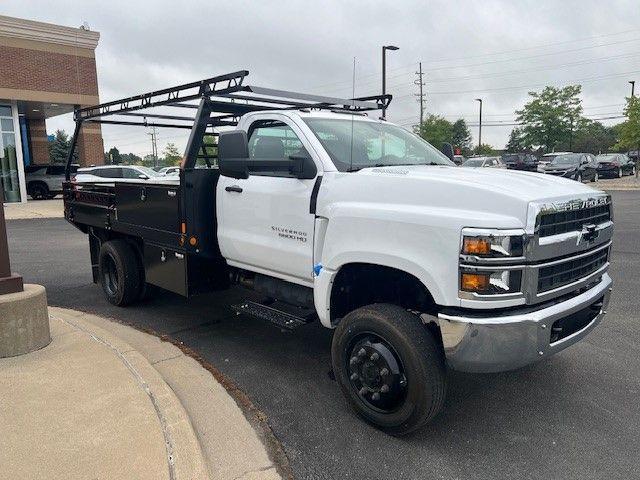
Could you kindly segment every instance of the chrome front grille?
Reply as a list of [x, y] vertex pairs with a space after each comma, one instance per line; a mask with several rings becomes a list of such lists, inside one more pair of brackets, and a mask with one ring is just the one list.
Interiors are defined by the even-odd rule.
[[611, 220], [611, 203], [572, 210], [550, 212], [546, 212], [540, 215], [539, 224], [539, 237], [545, 237], [575, 231], [581, 231], [584, 225], [591, 224], [597, 225]]
[[580, 256], [580, 258], [572, 259], [539, 268], [538, 273], [537, 287], [538, 293], [546, 292], [558, 288], [565, 286], [584, 278], [597, 271], [608, 262], [609, 248], [604, 248], [585, 256]]

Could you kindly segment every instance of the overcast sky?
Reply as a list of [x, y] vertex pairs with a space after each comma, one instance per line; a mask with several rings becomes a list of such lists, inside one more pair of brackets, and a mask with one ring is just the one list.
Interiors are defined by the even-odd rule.
[[[630, 92], [629, 80], [637, 79], [640, 90], [640, 7], [637, 0], [599, 1], [592, 0], [462, 1], [225, 1], [202, 0], [164, 1], [74, 1], [2, 0], [1, 14], [79, 27], [84, 22], [102, 35], [96, 53], [101, 102], [245, 68], [250, 71], [250, 84], [328, 95], [351, 96], [354, 56], [356, 60], [356, 97], [380, 92], [381, 45], [397, 45], [401, 50], [387, 53], [387, 90], [395, 96], [386, 117], [407, 127], [418, 122], [419, 112], [414, 81], [419, 60], [425, 73], [426, 111], [454, 120], [461, 117], [467, 121], [477, 143], [478, 98], [483, 98], [483, 142], [502, 149], [513, 126], [507, 125], [515, 120], [514, 111], [525, 103], [528, 91], [551, 85], [581, 84], [585, 115], [594, 119], [621, 115], [624, 99]], [[105, 149], [117, 144], [122, 152], [150, 153], [149, 139], [143, 132], [104, 127]], [[160, 151], [168, 140], [183, 146], [184, 133], [173, 131], [159, 132]], [[49, 121], [48, 130], [60, 127], [72, 130], [69, 118]], [[607, 119], [604, 123], [616, 123], [621, 119]]]

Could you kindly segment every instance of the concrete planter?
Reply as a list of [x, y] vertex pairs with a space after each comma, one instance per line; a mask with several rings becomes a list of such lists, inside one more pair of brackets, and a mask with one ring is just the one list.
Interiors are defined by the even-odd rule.
[[39, 285], [25, 284], [22, 292], [0, 295], [0, 358], [22, 355], [47, 346], [51, 341], [46, 294], [45, 288]]

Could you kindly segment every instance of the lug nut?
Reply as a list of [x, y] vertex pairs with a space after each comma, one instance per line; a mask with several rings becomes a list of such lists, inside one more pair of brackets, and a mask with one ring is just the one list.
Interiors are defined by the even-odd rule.
[[360, 376], [356, 373], [353, 373], [350, 377], [351, 380], [354, 381], [358, 379], [359, 377]]
[[389, 374], [389, 370], [385, 367], [381, 369], [380, 374], [381, 376], [385, 377]]
[[363, 348], [361, 348], [358, 352], [358, 356], [361, 357], [367, 356], [366, 355], [366, 350]]
[[373, 393], [372, 397], [371, 397], [373, 401], [377, 401], [380, 400], [380, 394], [378, 392], [374, 392], [376, 393]]
[[360, 396], [364, 396], [368, 391], [365, 387], [363, 387], [358, 391], [360, 392], [358, 392]]
[[385, 384], [380, 388], [380, 391], [383, 393], [388, 393], [389, 391], [389, 386]]
[[376, 352], [375, 352], [370, 356], [370, 360], [375, 362], [376, 361], [380, 358], [379, 354]]
[[359, 363], [359, 358], [354, 356], [355, 357], [351, 357], [350, 361], [350, 365], [357, 365], [355, 364]]

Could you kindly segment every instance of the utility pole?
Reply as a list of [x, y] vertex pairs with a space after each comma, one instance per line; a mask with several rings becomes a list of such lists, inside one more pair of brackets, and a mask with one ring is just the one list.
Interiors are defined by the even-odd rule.
[[631, 97], [632, 97], [636, 96], [634, 95], [635, 85], [635, 81], [629, 81], [628, 83], [632, 84], [631, 85]]
[[424, 74], [422, 70], [422, 64], [423, 63], [419, 62], [419, 71], [415, 73], [418, 77], [414, 82], [414, 84], [418, 85], [419, 89], [419, 93], [415, 94], [418, 98], [420, 105], [420, 121], [419, 125], [421, 126], [424, 120], [424, 107], [425, 101], [424, 99], [425, 95], [423, 92], [423, 87], [425, 84], [423, 81], [423, 76]]
[[482, 110], [483, 100], [479, 98], [475, 100], [479, 102], [479, 133], [478, 148], [482, 144], [481, 140], [482, 128]]
[[[638, 144], [636, 152], [636, 177], [637, 179], [639, 175], [640, 163], [640, 144]], [[635, 81], [628, 81], [631, 85], [631, 97], [633, 98], [635, 95]]]
[[147, 133], [147, 134], [151, 136], [152, 150], [152, 154], [154, 161], [154, 167], [158, 167], [158, 162], [157, 141], [157, 135], [156, 128], [157, 127], [153, 126], [151, 127], [152, 131]]
[[[386, 95], [386, 51], [388, 50], [395, 51], [399, 50], [399, 47], [391, 45], [382, 47], [382, 95]], [[382, 119], [386, 119], [386, 107], [382, 107]]]

